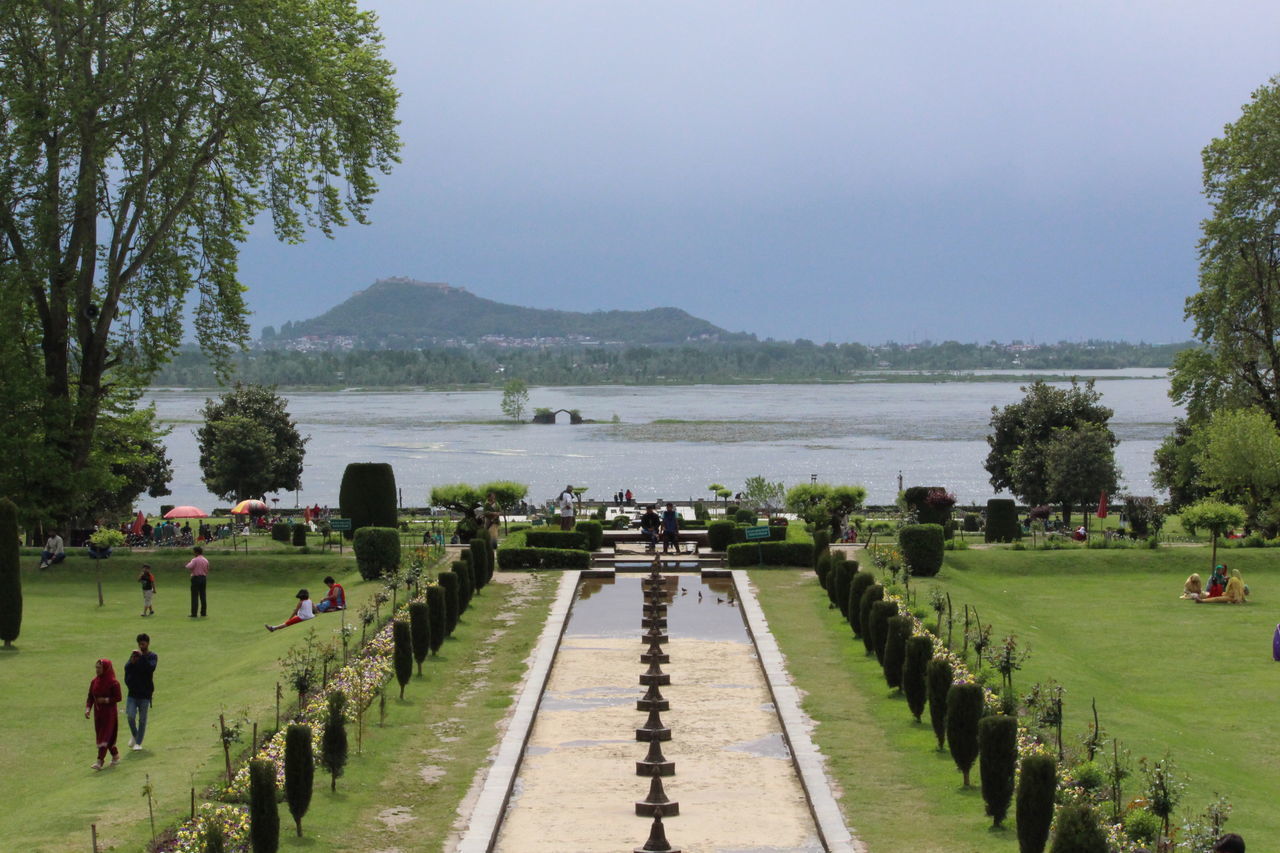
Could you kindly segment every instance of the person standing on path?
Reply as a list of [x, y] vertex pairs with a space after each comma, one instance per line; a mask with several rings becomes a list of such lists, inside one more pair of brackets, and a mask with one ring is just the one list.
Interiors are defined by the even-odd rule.
[[679, 525], [679, 517], [672, 503], [667, 503], [666, 508], [662, 515], [661, 525], [663, 549], [663, 553], [668, 553], [668, 546], [673, 546], [677, 554], [679, 553], [679, 543], [678, 539]]
[[207, 616], [207, 608], [206, 591], [209, 562], [203, 555], [203, 548], [198, 546], [193, 549], [194, 558], [185, 565], [190, 573], [191, 595], [191, 618]]
[[119, 754], [116, 745], [118, 726], [118, 705], [121, 700], [121, 689], [110, 660], [100, 658], [95, 665], [95, 678], [91, 680], [85, 707], [85, 715], [86, 719], [93, 715], [97, 753], [97, 762], [90, 766], [95, 770], [101, 770], [105, 756], [109, 751], [112, 757], [111, 766], [119, 764]]
[[153, 676], [158, 663], [158, 656], [149, 649], [150, 637], [145, 633], [141, 633], [136, 636], [137, 647], [131, 654], [124, 668], [125, 685], [127, 689], [126, 708], [126, 717], [131, 733], [129, 747], [135, 751], [141, 751], [154, 690]]
[[574, 524], [575, 502], [575, 497], [572, 485], [566, 485], [564, 491], [559, 495], [558, 501], [560, 516], [560, 529], [563, 531], [568, 531], [572, 529]]

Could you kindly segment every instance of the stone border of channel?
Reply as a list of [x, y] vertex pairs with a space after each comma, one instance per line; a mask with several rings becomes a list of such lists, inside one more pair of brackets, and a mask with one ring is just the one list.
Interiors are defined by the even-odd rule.
[[792, 683], [783, 657], [753, 590], [747, 572], [733, 569], [732, 575], [748, 630], [752, 637], [787, 742], [822, 843], [830, 853], [869, 853], [869, 849], [847, 826], [832, 791], [825, 767], [825, 759], [810, 737], [815, 722], [802, 710], [799, 692]]
[[530, 666], [495, 759], [487, 770], [486, 777], [455, 853], [487, 853], [492, 850], [514, 783], [567, 621], [581, 575], [581, 571], [571, 570], [562, 574], [556, 597], [533, 652]]

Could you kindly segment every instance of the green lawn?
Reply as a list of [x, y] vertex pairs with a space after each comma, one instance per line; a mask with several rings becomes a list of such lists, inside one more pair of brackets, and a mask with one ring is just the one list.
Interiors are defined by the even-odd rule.
[[[1218, 554], [1241, 571], [1254, 592], [1247, 607], [1195, 605], [1177, 598], [1190, 571], [1205, 573], [1210, 558], [1207, 546], [1145, 550], [1014, 551], [1003, 549], [949, 552], [938, 579], [913, 585], [922, 603], [934, 583], [949, 592], [956, 608], [975, 604], [997, 640], [1012, 632], [1033, 653], [1014, 684], [1023, 693], [1036, 681], [1054, 678], [1066, 687], [1064, 736], [1074, 745], [1087, 730], [1090, 700], [1096, 697], [1103, 728], [1137, 756], [1162, 757], [1167, 750], [1191, 782], [1179, 813], [1199, 810], [1221, 791], [1235, 806], [1230, 827], [1255, 843], [1280, 836], [1280, 818], [1271, 806], [1280, 783], [1280, 750], [1268, 736], [1279, 665], [1271, 660], [1271, 637], [1277, 620], [1275, 551], [1240, 549]], [[811, 577], [803, 580], [794, 572], [752, 573], [762, 592], [761, 600], [799, 686], [807, 692], [806, 708], [819, 722], [815, 735], [843, 792], [842, 803], [850, 823], [876, 850], [999, 851], [1018, 849], [1012, 832], [991, 832], [979, 794], [963, 791], [948, 754], [933, 752], [931, 730], [912, 721], [903, 701], [886, 689], [879, 666], [867, 657]], [[1138, 795], [1135, 779], [1126, 795]]]

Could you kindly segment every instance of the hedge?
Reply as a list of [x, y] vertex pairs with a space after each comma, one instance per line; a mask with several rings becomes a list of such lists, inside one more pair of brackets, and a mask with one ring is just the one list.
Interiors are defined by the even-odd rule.
[[603, 526], [599, 521], [581, 520], [576, 523], [575, 527], [575, 531], [585, 535], [586, 546], [587, 550], [595, 551], [600, 549], [603, 543]]
[[272, 523], [270, 534], [272, 540], [285, 543], [289, 543], [291, 539], [291, 525], [282, 522]]
[[937, 575], [942, 566], [945, 544], [943, 528], [937, 524], [904, 525], [899, 531], [898, 537], [902, 555], [913, 576], [931, 577]]
[[401, 558], [401, 547], [399, 531], [395, 528], [366, 526], [356, 530], [353, 543], [358, 568], [362, 577], [366, 580], [376, 579], [384, 574], [393, 572], [399, 567]]
[[585, 550], [575, 549], [543, 548], [510, 548], [504, 547], [497, 550], [497, 561], [499, 568], [506, 570], [529, 569], [585, 569], [590, 567], [591, 554]]
[[758, 543], [745, 543], [730, 545], [727, 550], [728, 566], [733, 567], [743, 567], [759, 565], [801, 567], [812, 567], [814, 559], [813, 555], [814, 549], [812, 542], [783, 542], [767, 541]]
[[707, 527], [709, 548], [713, 551], [724, 552], [737, 541], [735, 538], [737, 527], [735, 522], [724, 520], [719, 520], [708, 523]]
[[588, 538], [586, 533], [582, 531], [536, 530], [531, 529], [524, 532], [525, 541], [529, 547], [535, 548], [587, 550]]
[[339, 504], [343, 516], [352, 520], [353, 528], [357, 530], [365, 526], [395, 527], [398, 520], [396, 483], [393, 469], [389, 463], [349, 463], [344, 471], [340, 487]]
[[305, 546], [307, 543], [307, 535], [308, 529], [305, 524], [295, 524], [292, 529], [292, 544], [296, 546]]
[[1017, 509], [1014, 501], [1010, 499], [990, 499], [987, 503], [987, 518], [984, 536], [984, 541], [988, 543], [995, 542], [1010, 542], [1022, 540], [1022, 531], [1018, 519]]

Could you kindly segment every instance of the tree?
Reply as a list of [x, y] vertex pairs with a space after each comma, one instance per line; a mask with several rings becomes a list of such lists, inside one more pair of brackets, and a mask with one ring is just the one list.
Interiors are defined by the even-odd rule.
[[[990, 476], [990, 483], [997, 492], [1006, 489], [1031, 506], [1046, 504], [1054, 497], [1050, 489], [1047, 454], [1051, 441], [1056, 438], [1063, 440], [1057, 431], [1062, 429], [1075, 430], [1085, 424], [1095, 424], [1103, 429], [1112, 447], [1118, 443], [1107, 425], [1114, 411], [1100, 404], [1101, 396], [1090, 379], [1083, 387], [1073, 379], [1070, 388], [1055, 388], [1039, 380], [1022, 388], [1024, 399], [1001, 409], [992, 407], [991, 431], [987, 438], [990, 451], [984, 465]], [[1064, 519], [1069, 523], [1072, 503], [1063, 502]]]
[[0, 371], [0, 394], [12, 401], [34, 374], [41, 381], [28, 430], [49, 448], [37, 499], [57, 521], [71, 517], [82, 498], [104, 402], [142, 388], [183, 342], [185, 311], [194, 304], [196, 339], [225, 368], [230, 352], [248, 339], [244, 288], [236, 278], [238, 248], [256, 214], [269, 210], [278, 237], [299, 242], [311, 226], [328, 235], [350, 218], [362, 222], [375, 191], [374, 173], [390, 171], [399, 147], [395, 115], [397, 97], [373, 13], [359, 11], [354, 0], [213, 4], [143, 0], [48, 4], [16, 0], [0, 7], [0, 231], [0, 289], [18, 322], [17, 339], [31, 364], [23, 376]]
[[1052, 756], [1037, 751], [1022, 759], [1017, 788], [1015, 820], [1020, 853], [1042, 853], [1047, 842], [1051, 827], [1057, 784], [1057, 765]]
[[767, 510], [781, 506], [785, 498], [786, 490], [783, 482], [770, 482], [763, 476], [758, 475], [747, 478], [742, 493], [744, 500]]
[[979, 759], [981, 790], [986, 806], [986, 813], [993, 818], [993, 826], [999, 827], [1003, 822], [1014, 793], [1015, 771], [1017, 763], [1017, 741], [1018, 727], [1016, 718], [1004, 715], [995, 715], [982, 718], [979, 722]]
[[519, 379], [511, 379], [505, 384], [500, 406], [503, 413], [519, 423], [523, 423], [523, 415], [528, 405], [529, 395], [526, 383]]
[[1180, 517], [1183, 527], [1190, 532], [1202, 529], [1209, 530], [1212, 537], [1211, 566], [1216, 566], [1216, 547], [1218, 538], [1236, 527], [1245, 524], [1246, 514], [1241, 508], [1212, 499], [1204, 499], [1184, 509]]
[[1177, 418], [1174, 422], [1174, 431], [1164, 439], [1154, 454], [1153, 484], [1169, 492], [1171, 509], [1177, 510], [1209, 495], [1209, 489], [1201, 482], [1196, 460], [1200, 453], [1203, 433], [1192, 428], [1187, 419]]
[[846, 517], [863, 506], [867, 491], [863, 486], [809, 483], [797, 485], [786, 492], [785, 505], [787, 510], [800, 516], [810, 523], [828, 525], [834, 538], [840, 534]]
[[346, 696], [341, 690], [333, 690], [327, 698], [327, 715], [321, 742], [321, 762], [331, 777], [331, 792], [336, 791], [336, 779], [342, 775], [348, 759], [349, 748], [346, 730], [345, 710]]
[[202, 478], [210, 492], [227, 501], [259, 497], [273, 491], [290, 491], [300, 488], [305, 445], [309, 439], [300, 436], [285, 407], [285, 401], [267, 386], [237, 383], [233, 389], [222, 396], [217, 403], [208, 399], [202, 413], [206, 423], [197, 431]]
[[249, 766], [249, 822], [251, 849], [254, 853], [275, 853], [279, 844], [279, 815], [276, 797], [276, 765], [271, 759], [251, 759]]
[[1115, 440], [1109, 429], [1094, 423], [1083, 423], [1073, 429], [1057, 428], [1045, 444], [1043, 457], [1047, 489], [1052, 501], [1067, 506], [1083, 506], [1097, 501], [1103, 491], [1115, 493], [1118, 473], [1114, 457]]
[[962, 773], [964, 786], [968, 787], [970, 783], [970, 770], [979, 753], [978, 727], [984, 711], [983, 687], [974, 683], [959, 683], [951, 686], [947, 693], [946, 706], [946, 738], [955, 764]]
[[458, 483], [433, 487], [430, 494], [430, 501], [432, 505], [442, 507], [462, 514], [464, 518], [471, 517], [476, 505], [483, 503], [485, 496], [477, 487], [464, 483]]
[[302, 838], [302, 819], [308, 810], [312, 798], [314, 775], [314, 756], [312, 744], [312, 730], [310, 726], [301, 724], [291, 724], [286, 731], [284, 765], [284, 781], [285, 797], [290, 813], [294, 820], [297, 836]]
[[1275, 500], [1280, 488], [1280, 433], [1268, 415], [1260, 408], [1223, 410], [1214, 413], [1208, 423], [1197, 430], [1203, 434], [1195, 461], [1204, 485], [1222, 497], [1244, 504], [1249, 525], [1256, 527], [1261, 510]]
[[0, 638], [5, 648], [12, 648], [12, 643], [19, 637], [22, 620], [23, 604], [21, 585], [20, 544], [17, 520], [17, 507], [7, 498], [0, 498]]
[[725, 491], [725, 487], [719, 483], [708, 484], [707, 488], [713, 495], [713, 500], [718, 499], [721, 492]]
[[393, 625], [393, 660], [395, 674], [400, 687], [400, 699], [404, 699], [404, 690], [413, 675], [413, 657], [412, 638], [410, 624], [402, 620], [394, 620]]

